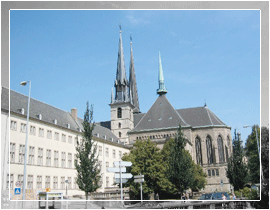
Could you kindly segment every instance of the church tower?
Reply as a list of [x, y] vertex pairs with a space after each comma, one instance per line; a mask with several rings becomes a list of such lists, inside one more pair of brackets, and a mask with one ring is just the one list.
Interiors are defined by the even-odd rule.
[[[119, 46], [118, 55], [117, 68], [116, 79], [114, 83], [115, 91], [115, 96], [112, 88], [111, 105], [110, 103], [111, 109], [111, 130], [122, 142], [129, 143], [128, 136], [128, 131], [134, 128], [133, 111], [134, 107], [133, 100], [138, 101], [136, 98], [137, 94], [137, 88], [133, 91], [136, 91], [136, 95], [134, 99], [132, 96], [132, 90], [127, 79], [125, 65], [123, 48], [122, 44], [121, 25], [120, 26], [120, 31]], [[136, 87], [136, 83], [135, 76], [135, 71], [133, 76], [131, 76], [132, 80], [135, 81], [135, 87]], [[133, 81], [132, 86], [134, 86], [134, 82]], [[134, 69], [134, 64], [132, 64], [132, 65]]]

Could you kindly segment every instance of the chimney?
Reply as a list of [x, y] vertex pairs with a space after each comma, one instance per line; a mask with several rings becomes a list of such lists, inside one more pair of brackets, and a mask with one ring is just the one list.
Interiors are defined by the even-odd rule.
[[77, 109], [76, 108], [72, 108], [71, 111], [71, 115], [74, 120], [77, 121]]

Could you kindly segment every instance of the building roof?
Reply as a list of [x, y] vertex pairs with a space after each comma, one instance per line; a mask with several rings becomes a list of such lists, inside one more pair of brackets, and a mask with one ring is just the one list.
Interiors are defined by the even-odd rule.
[[216, 126], [228, 126], [218, 118], [207, 106], [201, 107], [190, 108], [180, 109], [175, 110], [171, 105], [164, 94], [163, 96], [159, 96], [153, 105], [147, 113], [134, 114], [134, 128], [131, 132], [138, 132], [148, 130], [152, 130], [174, 128], [179, 126], [179, 121], [182, 127], [189, 126], [193, 128], [199, 127]]
[[[60, 109], [39, 101], [35, 99], [31, 98], [30, 101], [30, 118], [34, 119], [39, 120], [39, 115], [41, 115], [41, 121], [47, 123], [58, 126], [78, 132], [83, 129], [82, 123], [83, 119], [77, 117], [77, 121], [74, 120], [69, 112]], [[19, 93], [12, 90], [10, 90], [10, 112], [13, 113], [25, 116], [26, 118], [27, 114], [28, 96]], [[108, 128], [104, 127], [97, 123], [94, 129], [93, 134], [95, 136], [107, 140], [111, 142], [122, 144], [119, 140]], [[8, 102], [9, 102], [8, 98], [9, 92], [8, 88], [2, 87], [1, 102], [1, 108], [5, 110], [9, 110]], [[24, 109], [24, 114], [22, 114], [22, 109]], [[55, 124], [55, 120], [58, 122]]]
[[[160, 95], [146, 114], [144, 114], [142, 118], [140, 120], [135, 126], [134, 124], [134, 128], [131, 132], [141, 131], [154, 130], [171, 128], [175, 128], [179, 126], [180, 123], [182, 127], [184, 127], [189, 126], [180, 115], [172, 106], [168, 100], [165, 95]], [[136, 117], [137, 119], [138, 121], [138, 117]]]

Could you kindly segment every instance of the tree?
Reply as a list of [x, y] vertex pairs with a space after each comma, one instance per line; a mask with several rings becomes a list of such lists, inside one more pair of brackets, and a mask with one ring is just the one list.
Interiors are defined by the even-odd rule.
[[179, 124], [179, 127], [175, 139], [174, 137], [174, 142], [171, 146], [170, 153], [168, 157], [167, 174], [168, 177], [171, 182], [175, 187], [180, 194], [181, 196], [183, 192], [191, 187], [194, 180], [194, 178], [192, 158], [188, 151], [185, 150], [185, 148], [187, 141], [184, 136], [182, 132], [181, 126]]
[[241, 144], [242, 144], [242, 142], [239, 134], [237, 137], [236, 130], [235, 128], [235, 136], [233, 142], [233, 153], [231, 157], [229, 158], [227, 168], [226, 174], [228, 179], [229, 179], [230, 184], [234, 186], [234, 190], [237, 191], [240, 189], [243, 189], [245, 184], [247, 183], [247, 171], [248, 173], [247, 166], [243, 160], [244, 154], [244, 150]]
[[199, 165], [194, 163], [194, 160], [192, 166], [193, 167], [194, 177], [194, 179], [191, 186], [192, 192], [195, 191], [197, 191], [204, 188], [207, 182], [206, 179], [207, 175], [203, 172], [203, 168]]
[[101, 178], [100, 173], [100, 168], [97, 155], [96, 154], [97, 149], [92, 138], [93, 137], [92, 133], [96, 123], [92, 123], [93, 117], [93, 107], [91, 104], [91, 108], [89, 111], [89, 104], [87, 101], [86, 110], [84, 116], [83, 129], [83, 137], [80, 143], [77, 137], [77, 141], [76, 152], [77, 150], [75, 161], [75, 165], [77, 172], [77, 177], [76, 182], [78, 185], [79, 189], [85, 192], [86, 200], [88, 200], [89, 193], [96, 191], [100, 187], [98, 184]]
[[[165, 176], [165, 171], [166, 169], [163, 163], [161, 156], [160, 150], [155, 143], [149, 139], [147, 140], [137, 140], [134, 145], [129, 154], [124, 154], [122, 160], [127, 161], [131, 161], [132, 163], [131, 169], [130, 171], [133, 176], [142, 174], [144, 177], [143, 188], [144, 198], [149, 196], [152, 193], [159, 193], [162, 191], [168, 191], [171, 184]], [[140, 183], [134, 183], [134, 179], [130, 179], [124, 186], [129, 187], [131, 192], [138, 198], [140, 197]]]
[[[258, 140], [260, 143], [260, 130], [258, 125], [254, 125], [252, 128], [252, 132], [248, 137], [247, 141], [246, 142], [246, 153], [248, 160], [248, 165], [250, 180], [250, 182], [254, 184], [256, 183], [260, 183], [260, 164], [258, 148], [257, 139], [258, 136]], [[257, 138], [256, 135], [256, 129], [257, 130]]]

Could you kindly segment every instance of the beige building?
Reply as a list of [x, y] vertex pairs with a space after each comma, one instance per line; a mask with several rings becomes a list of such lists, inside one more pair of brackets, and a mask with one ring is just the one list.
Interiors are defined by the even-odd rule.
[[[79, 196], [84, 195], [84, 192], [80, 191], [76, 183], [76, 170], [74, 166], [74, 161], [76, 152], [75, 147], [78, 139], [82, 140], [82, 124], [83, 120], [77, 117], [77, 110], [73, 109], [69, 112], [64, 111], [31, 98], [30, 107], [30, 114], [28, 134], [28, 138], [26, 190], [26, 199], [36, 200], [38, 191], [44, 191], [47, 187], [53, 192], [63, 192], [65, 196], [68, 188], [68, 196]], [[2, 182], [6, 188], [10, 187], [11, 199], [20, 199], [21, 196], [14, 195], [14, 190], [17, 182], [23, 183], [24, 163], [24, 152], [26, 135], [27, 97], [14, 91], [10, 90], [10, 125], [7, 120], [8, 106], [8, 100], [9, 90], [2, 87], [2, 121], [7, 121], [7, 123], [2, 125], [3, 132], [3, 126], [10, 127], [10, 143], [9, 160], [5, 160], [4, 162], [11, 164], [8, 171], [7, 169]], [[104, 199], [112, 197], [105, 192], [115, 191], [118, 187], [115, 186], [114, 173], [109, 173], [106, 169], [113, 166], [113, 161], [120, 161], [123, 154], [129, 152], [128, 147], [123, 143], [108, 129], [97, 124], [93, 132], [94, 136], [93, 139], [97, 146], [98, 158], [100, 162], [102, 175], [101, 186], [97, 191], [98, 195]], [[5, 144], [8, 144], [8, 137], [5, 137]], [[5, 135], [9, 135], [7, 130]], [[67, 179], [68, 184], [64, 183]]]

